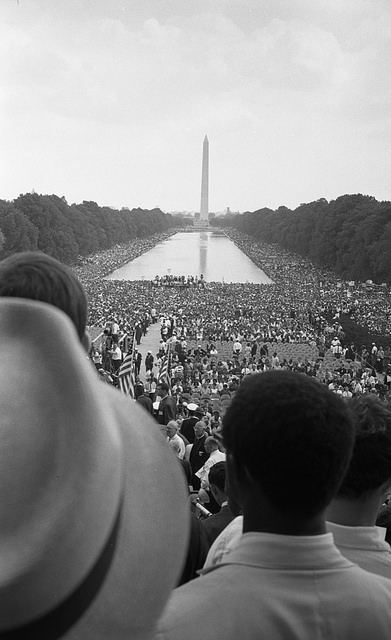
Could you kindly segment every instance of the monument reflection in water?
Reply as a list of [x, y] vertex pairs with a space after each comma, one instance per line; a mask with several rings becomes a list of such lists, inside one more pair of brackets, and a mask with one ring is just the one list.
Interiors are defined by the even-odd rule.
[[168, 274], [180, 276], [185, 275], [199, 276], [203, 274], [206, 282], [247, 283], [263, 284], [272, 282], [264, 272], [260, 269], [225, 235], [219, 235], [209, 231], [202, 231], [198, 232], [180, 232], [170, 237], [144, 254], [111, 273], [106, 279], [121, 280], [153, 280], [156, 275], [163, 276]]

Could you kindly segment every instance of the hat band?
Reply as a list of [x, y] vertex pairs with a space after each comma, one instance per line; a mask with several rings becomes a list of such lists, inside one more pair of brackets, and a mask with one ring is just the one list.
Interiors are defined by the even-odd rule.
[[111, 566], [118, 539], [122, 508], [122, 499], [121, 499], [115, 521], [108, 539], [100, 555], [85, 579], [63, 602], [41, 617], [25, 625], [0, 632], [0, 640], [30, 640], [35, 637], [44, 640], [56, 640], [62, 636], [81, 618], [96, 596], [100, 589]]

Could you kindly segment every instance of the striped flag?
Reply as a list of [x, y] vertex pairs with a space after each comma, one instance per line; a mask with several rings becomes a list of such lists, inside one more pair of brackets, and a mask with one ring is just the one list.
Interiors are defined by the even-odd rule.
[[128, 395], [132, 398], [134, 398], [134, 389], [135, 385], [134, 368], [133, 353], [131, 352], [125, 355], [125, 357], [119, 369], [118, 376], [118, 384], [121, 391]]
[[132, 398], [135, 396], [134, 390], [135, 386], [134, 361], [135, 333], [133, 336], [133, 341], [131, 350], [126, 354], [120, 367], [118, 373], [118, 384], [121, 391]]
[[170, 349], [170, 344], [168, 344], [167, 350], [162, 359], [158, 377], [158, 383], [165, 382], [170, 386], [170, 358], [171, 354]]

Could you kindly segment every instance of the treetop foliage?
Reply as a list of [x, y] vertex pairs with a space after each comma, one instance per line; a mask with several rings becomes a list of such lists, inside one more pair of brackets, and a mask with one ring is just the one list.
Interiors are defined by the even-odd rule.
[[384, 282], [391, 283], [391, 201], [377, 201], [374, 197], [358, 194], [341, 196], [329, 202], [323, 198], [310, 203], [304, 203], [292, 210], [282, 206], [275, 211], [267, 208], [241, 214], [232, 214], [215, 219], [214, 224], [221, 226], [231, 226], [265, 243], [276, 244], [285, 249], [303, 256], [320, 266], [332, 268], [338, 276], [346, 280], [365, 281], [369, 279], [379, 284]]
[[27, 193], [10, 202], [0, 200], [0, 257], [3, 258], [16, 252], [40, 250], [65, 263], [74, 263], [79, 256], [85, 256], [137, 238], [149, 236], [181, 225], [181, 219], [164, 213], [159, 209], [145, 210], [138, 208], [130, 210], [126, 208], [118, 210], [107, 207], [101, 207], [93, 201], [84, 201], [80, 204], [69, 205], [64, 197], [53, 195], [39, 195], [35, 193]]

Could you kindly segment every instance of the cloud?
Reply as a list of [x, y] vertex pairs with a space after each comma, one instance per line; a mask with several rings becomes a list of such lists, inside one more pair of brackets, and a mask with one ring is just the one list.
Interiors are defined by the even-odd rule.
[[[64, 187], [81, 195], [83, 183], [90, 193], [96, 188], [108, 202], [133, 197], [166, 207], [180, 195], [179, 208], [198, 199], [199, 156], [203, 137], [208, 132], [215, 161], [215, 193], [221, 200], [229, 197], [225, 190], [236, 191], [234, 207], [240, 207], [240, 189], [251, 195], [255, 207], [263, 205], [256, 177], [262, 175], [276, 207], [301, 188], [309, 189], [315, 161], [324, 173], [338, 154], [351, 172], [359, 153], [375, 154], [373, 138], [391, 146], [389, 121], [391, 92], [388, 64], [391, 42], [391, 11], [384, 0], [374, 3], [367, 0], [317, 2], [301, 0], [267, 2], [262, 0], [202, 0], [195, 2], [146, 0], [142, 3], [95, 0], [57, 2], [20, 0], [20, 5], [4, 1], [0, 7], [0, 73], [4, 162], [6, 183], [19, 192], [34, 179], [36, 187], [67, 194]], [[352, 179], [339, 167], [349, 183]], [[240, 175], [238, 187], [233, 177]]]

